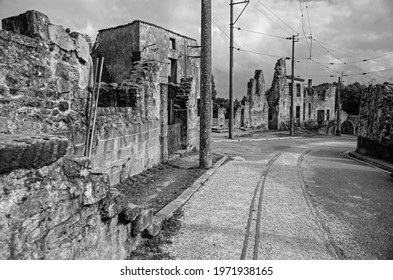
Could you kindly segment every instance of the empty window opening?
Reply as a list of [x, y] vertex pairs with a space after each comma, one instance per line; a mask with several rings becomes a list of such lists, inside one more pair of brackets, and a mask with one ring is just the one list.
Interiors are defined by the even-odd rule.
[[171, 73], [170, 71], [170, 76], [168, 78], [169, 81], [168, 82], [172, 83], [177, 84], [177, 60], [175, 59], [170, 59], [170, 64], [171, 70], [170, 68]]
[[299, 126], [300, 126], [300, 114], [301, 108], [300, 106], [296, 106], [296, 125]]
[[176, 39], [174, 38], [170, 38], [170, 47], [172, 50], [176, 50]]
[[324, 113], [325, 114], [324, 110], [318, 110], [317, 113], [317, 123], [320, 125], [322, 125], [325, 119]]

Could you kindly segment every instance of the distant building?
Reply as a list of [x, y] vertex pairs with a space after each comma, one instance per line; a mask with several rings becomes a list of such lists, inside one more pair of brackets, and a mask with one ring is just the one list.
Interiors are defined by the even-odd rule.
[[291, 92], [294, 91], [294, 122], [297, 127], [307, 126], [308, 124], [315, 125], [326, 125], [335, 118], [336, 86], [327, 84], [323, 87], [312, 87], [312, 80], [308, 80], [308, 86], [304, 85], [305, 80], [297, 77], [294, 78], [294, 84], [292, 87], [291, 78], [286, 73], [286, 65], [285, 61], [282, 57], [276, 63], [272, 86], [267, 93], [267, 98], [269, 105], [269, 112], [268, 117], [269, 129], [273, 129], [284, 130], [289, 129], [290, 125], [291, 99]]
[[236, 107], [234, 112], [235, 124], [234, 126], [237, 128], [241, 127], [248, 128], [258, 128], [264, 130], [268, 130], [268, 104], [266, 99], [265, 90], [265, 84], [264, 75], [262, 70], [256, 70], [254, 77], [247, 84], [247, 95], [241, 100], [240, 104], [236, 104]]

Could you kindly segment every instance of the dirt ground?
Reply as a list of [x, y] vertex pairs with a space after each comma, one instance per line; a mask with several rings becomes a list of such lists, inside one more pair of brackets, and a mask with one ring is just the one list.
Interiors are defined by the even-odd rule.
[[[207, 170], [199, 169], [198, 167], [198, 163], [194, 161], [186, 161], [190, 158], [195, 158], [195, 153], [187, 157], [165, 163], [160, 164], [135, 176], [129, 178], [124, 182], [118, 185], [119, 191], [126, 195], [129, 201], [146, 209], [151, 207], [156, 214], [159, 211], [165, 206], [175, 199], [185, 190], [192, 185], [194, 181], [202, 175]], [[218, 161], [221, 157], [217, 155], [213, 154], [213, 164]]]

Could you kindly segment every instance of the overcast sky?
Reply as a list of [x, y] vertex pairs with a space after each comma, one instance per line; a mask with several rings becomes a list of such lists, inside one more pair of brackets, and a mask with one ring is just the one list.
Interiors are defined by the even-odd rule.
[[[344, 72], [344, 82], [349, 83], [356, 81], [368, 83], [374, 79], [378, 82], [393, 81], [393, 60], [393, 0], [312, 0], [308, 1], [288, 0], [251, 0], [235, 26], [243, 30], [235, 30], [235, 46], [241, 50], [235, 50], [235, 97], [240, 98], [247, 93], [247, 81], [253, 77], [255, 69], [262, 69], [265, 75], [266, 89], [270, 87], [275, 63], [280, 56], [289, 57], [291, 53], [291, 41], [283, 38], [299, 33], [299, 42], [295, 44], [295, 53], [296, 61], [295, 75], [306, 79], [313, 78], [314, 84], [337, 81], [339, 73]], [[28, 0], [0, 0], [0, 18], [17, 15], [31, 9], [40, 11], [48, 15], [52, 23], [62, 25], [76, 31], [88, 34], [94, 39], [99, 29], [125, 24], [137, 19], [153, 23], [191, 37], [200, 41], [200, 0], [194, 0]], [[213, 69], [219, 96], [228, 97], [229, 39], [229, 0], [212, 0], [213, 10]], [[235, 6], [235, 19], [245, 5], [240, 4]], [[287, 67], [289, 75], [291, 63], [287, 60]], [[312, 34], [313, 40], [305, 40]], [[258, 34], [265, 33], [273, 36]]]

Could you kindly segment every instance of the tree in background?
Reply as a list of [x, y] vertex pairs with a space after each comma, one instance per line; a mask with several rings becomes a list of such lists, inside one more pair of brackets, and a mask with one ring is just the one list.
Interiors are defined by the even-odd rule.
[[343, 110], [349, 114], [354, 115], [358, 115], [359, 113], [359, 106], [362, 93], [366, 90], [366, 86], [359, 83], [360, 82], [355, 82], [355, 83], [344, 86], [341, 91], [342, 107]]

